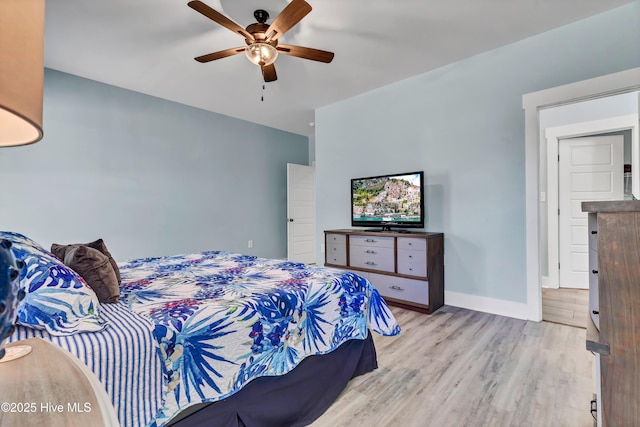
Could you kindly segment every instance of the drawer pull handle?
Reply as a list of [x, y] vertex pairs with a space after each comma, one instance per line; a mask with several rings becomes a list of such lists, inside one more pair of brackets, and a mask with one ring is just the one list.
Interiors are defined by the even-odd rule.
[[364, 241], [369, 242], [376, 242], [376, 240], [374, 239], [367, 239]]
[[401, 291], [404, 291], [404, 289], [399, 286], [395, 285], [389, 286], [390, 289]]
[[593, 275], [594, 274], [598, 274], [598, 270], [592, 270]]
[[597, 234], [597, 230], [592, 230], [591, 233], [593, 235]]
[[591, 312], [595, 315], [599, 315], [599, 311], [598, 310], [594, 310]]
[[368, 261], [364, 263], [367, 265], [376, 265], [376, 263], [374, 262]]
[[410, 258], [413, 258], [413, 256], [411, 255], [407, 256]]
[[371, 254], [375, 254], [378, 252], [371, 250], [367, 250], [366, 253]]

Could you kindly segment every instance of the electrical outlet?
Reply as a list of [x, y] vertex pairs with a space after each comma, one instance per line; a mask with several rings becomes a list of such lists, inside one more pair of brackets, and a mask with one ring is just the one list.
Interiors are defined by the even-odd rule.
[[253, 248], [254, 245], [254, 241], [252, 240], [248, 240], [248, 248]]

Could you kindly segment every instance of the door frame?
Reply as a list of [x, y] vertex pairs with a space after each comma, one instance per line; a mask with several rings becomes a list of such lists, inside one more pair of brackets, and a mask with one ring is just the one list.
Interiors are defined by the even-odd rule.
[[559, 260], [559, 227], [558, 222], [551, 219], [556, 218], [559, 205], [558, 183], [559, 172], [558, 161], [559, 143], [561, 139], [588, 136], [593, 136], [604, 133], [620, 131], [631, 130], [631, 143], [632, 171], [635, 171], [635, 181], [632, 177], [632, 188], [637, 192], [638, 188], [637, 183], [639, 174], [640, 145], [638, 139], [639, 126], [637, 115], [627, 115], [599, 120], [547, 128], [545, 132], [547, 151], [547, 214], [548, 274], [546, 287], [553, 288], [559, 288], [559, 268], [557, 268]]
[[541, 109], [592, 99], [636, 91], [640, 90], [640, 67], [631, 69], [565, 85], [526, 94], [522, 97], [525, 120], [525, 226], [526, 248], [526, 281], [527, 295], [526, 312], [523, 317], [535, 321], [542, 321], [542, 290], [541, 285], [539, 208], [540, 164], [544, 160], [540, 158], [540, 131], [539, 113]]

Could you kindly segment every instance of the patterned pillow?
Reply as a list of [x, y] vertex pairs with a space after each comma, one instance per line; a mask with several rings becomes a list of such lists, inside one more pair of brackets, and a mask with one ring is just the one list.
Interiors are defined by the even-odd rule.
[[59, 259], [32, 240], [18, 233], [0, 231], [0, 238], [9, 239], [13, 244], [12, 249], [16, 258], [24, 262], [25, 266], [21, 272], [20, 284], [27, 294], [19, 305], [17, 323], [36, 329], [46, 329], [51, 335], [69, 335], [80, 332], [89, 332], [101, 330], [106, 326], [106, 322], [99, 317], [99, 302], [95, 293], [76, 272], [65, 266]]

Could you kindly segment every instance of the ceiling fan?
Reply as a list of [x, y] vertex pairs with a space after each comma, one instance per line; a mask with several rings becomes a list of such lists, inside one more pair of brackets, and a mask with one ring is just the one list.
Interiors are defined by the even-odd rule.
[[311, 11], [312, 7], [305, 0], [294, 0], [289, 3], [270, 25], [265, 23], [269, 18], [269, 14], [265, 10], [259, 9], [254, 12], [254, 17], [258, 21], [244, 28], [199, 0], [189, 1], [188, 6], [222, 26], [245, 38], [247, 46], [227, 49], [194, 58], [199, 62], [204, 63], [245, 52], [249, 60], [260, 67], [265, 82], [271, 82], [277, 80], [277, 76], [274, 63], [279, 53], [297, 57], [327, 63], [331, 63], [335, 53], [316, 49], [291, 45], [279, 44], [278, 39]]

